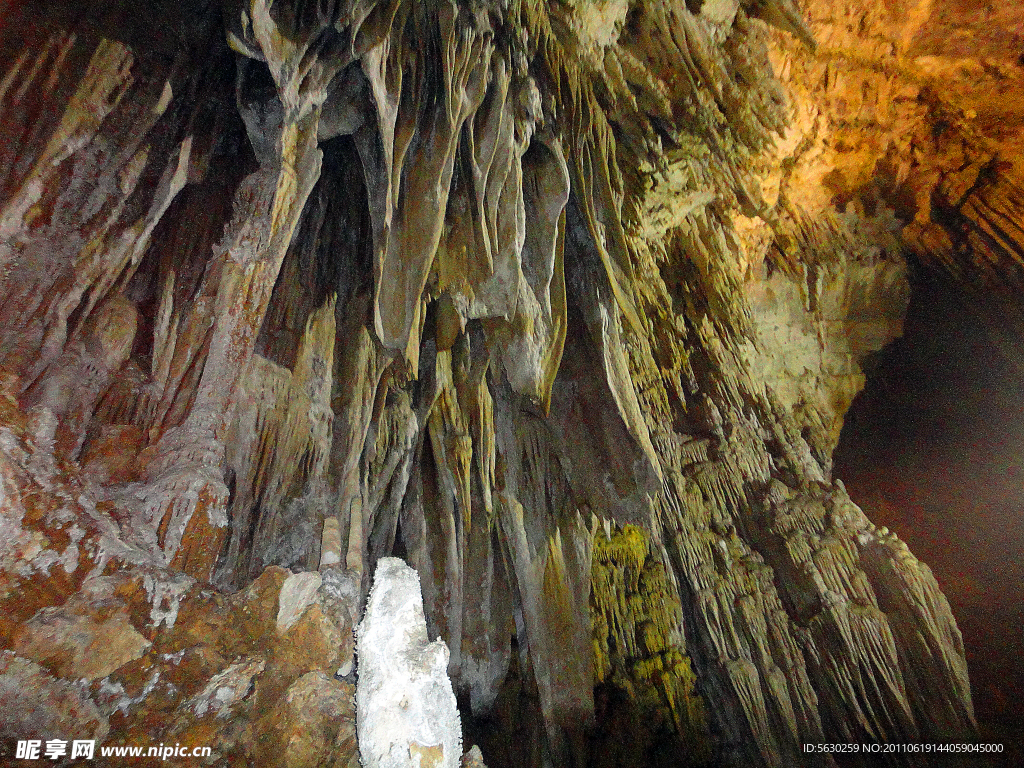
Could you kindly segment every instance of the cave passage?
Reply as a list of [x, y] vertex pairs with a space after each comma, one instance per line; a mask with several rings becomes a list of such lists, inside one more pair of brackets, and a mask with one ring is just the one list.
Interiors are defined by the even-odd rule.
[[834, 473], [875, 524], [891, 528], [934, 573], [950, 603], [963, 636], [971, 679], [974, 706], [983, 742], [1002, 742], [1007, 752], [992, 765], [1024, 765], [1024, 664], [1021, 658], [1021, 628], [1024, 621], [1024, 564], [1019, 557], [1024, 541], [1024, 371], [1009, 358], [1020, 352], [1001, 345], [1006, 326], [993, 324], [996, 313], [942, 278], [918, 273], [902, 336], [877, 355], [865, 388], [850, 409], [835, 456]]

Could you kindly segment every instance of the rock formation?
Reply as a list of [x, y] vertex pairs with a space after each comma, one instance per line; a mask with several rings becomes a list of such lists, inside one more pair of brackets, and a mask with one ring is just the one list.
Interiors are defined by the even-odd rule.
[[[211, 743], [221, 764], [354, 765], [350, 634], [379, 560], [398, 555], [419, 572], [429, 639], [442, 638], [463, 718], [490, 765], [835, 765], [830, 754], [804, 755], [804, 743], [970, 741], [975, 725], [960, 631], [931, 572], [889, 531], [875, 528], [830, 474], [844, 412], [865, 380], [859, 364], [899, 334], [909, 292], [906, 255], [1006, 298], [1007, 331], [1019, 327], [1022, 201], [1010, 127], [998, 135], [978, 77], [1011, 91], [1021, 63], [999, 59], [1008, 37], [973, 57], [940, 47], [954, 0], [895, 9], [877, 0], [560, 1], [246, 0], [87, 4], [8, 0], [0, 13], [0, 506], [0, 692], [25, 689], [52, 703], [8, 724], [8, 739], [70, 735], [72, 722], [112, 743]], [[997, 28], [1013, 30], [1018, 12], [998, 11]]]
[[398, 558], [379, 559], [364, 616], [358, 628], [358, 679], [356, 699], [359, 749], [364, 768], [460, 768], [462, 729], [455, 696], [447, 672], [449, 652], [442, 640], [428, 641], [420, 584], [417, 572]]

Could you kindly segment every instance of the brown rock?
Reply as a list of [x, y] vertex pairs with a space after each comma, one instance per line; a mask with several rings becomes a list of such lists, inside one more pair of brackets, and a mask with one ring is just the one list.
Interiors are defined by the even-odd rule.
[[5, 713], [0, 726], [0, 732], [6, 743], [2, 746], [6, 751], [16, 739], [59, 737], [102, 740], [107, 736], [109, 726], [106, 718], [92, 701], [70, 682], [54, 678], [39, 665], [8, 651], [1, 651], [0, 656], [0, 705]]
[[313, 768], [327, 765], [331, 768], [353, 768], [359, 764], [355, 738], [354, 686], [334, 679], [323, 672], [310, 672], [295, 680], [270, 713], [257, 724], [260, 764], [285, 768]]
[[140, 429], [133, 425], [109, 425], [103, 427], [97, 436], [89, 439], [83, 449], [81, 462], [84, 474], [100, 484], [116, 484], [130, 482], [139, 479], [142, 469], [139, 462], [139, 455], [145, 447], [145, 437]]
[[14, 639], [13, 648], [20, 655], [33, 660], [50, 669], [61, 678], [92, 680], [105, 677], [128, 662], [141, 658], [152, 644], [132, 626], [124, 606], [115, 601], [89, 602], [77, 598], [62, 606], [44, 608], [23, 626]]

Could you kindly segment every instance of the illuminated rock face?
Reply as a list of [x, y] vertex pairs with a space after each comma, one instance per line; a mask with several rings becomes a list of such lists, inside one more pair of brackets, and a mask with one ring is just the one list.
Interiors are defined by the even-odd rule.
[[[399, 554], [419, 573], [429, 636], [443, 638], [465, 722], [489, 723], [494, 741], [521, 746], [503, 764], [596, 765], [614, 752], [598, 747], [620, 717], [650, 718], [625, 764], [655, 765], [662, 754], [737, 765], [795, 765], [808, 741], [956, 741], [970, 736], [974, 722], [961, 637], [934, 578], [893, 535], [877, 531], [831, 476], [831, 457], [845, 410], [864, 381], [859, 362], [899, 334], [907, 296], [906, 249], [979, 286], [1017, 285], [1021, 237], [1015, 167], [1000, 160], [988, 128], [963, 81], [947, 93], [935, 88], [951, 65], [922, 30], [945, 23], [942, 4], [808, 3], [804, 13], [789, 0], [475, 5], [451, 0], [191, 2], [73, 11], [40, 2], [9, 2], [0, 21], [0, 375], [1, 635], [10, 674], [63, 692], [67, 675], [99, 681], [61, 699], [105, 728], [145, 721], [158, 741], [226, 720], [220, 750], [249, 759], [270, 743], [296, 765], [329, 747], [335, 765], [353, 758], [346, 697], [349, 633], [378, 561]], [[195, 682], [173, 707], [152, 699], [146, 670], [175, 631], [204, 632], [209, 601], [248, 616], [196, 657]], [[103, 658], [88, 658], [88, 637], [109, 629], [119, 636]], [[117, 578], [115, 607], [97, 608], [97, 579]], [[333, 705], [312, 712], [312, 689], [323, 685]], [[145, 718], [161, 705], [180, 719]]]

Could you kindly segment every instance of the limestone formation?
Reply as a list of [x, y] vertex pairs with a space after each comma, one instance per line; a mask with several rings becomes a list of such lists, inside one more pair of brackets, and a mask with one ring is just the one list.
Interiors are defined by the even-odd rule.
[[[894, 536], [876, 529], [831, 475], [831, 453], [871, 355], [901, 333], [910, 258], [1006, 305], [992, 332], [1011, 350], [1023, 326], [1020, 62], [1008, 53], [1020, 17], [998, 8], [988, 29], [970, 4], [816, 0], [507, 0], [243, 0], [91, 4], [13, 0], [0, 16], [0, 697], [24, 687], [46, 707], [14, 709], [10, 738], [60, 731], [74, 721], [104, 740], [211, 743], [222, 764], [355, 766], [355, 717], [365, 746], [376, 716], [353, 704], [352, 633], [375, 574], [412, 566], [426, 620], [417, 640], [440, 639], [468, 738], [489, 765], [835, 765], [830, 755], [803, 753], [808, 742], [969, 741], [975, 728], [963, 641], [933, 574]], [[418, 735], [411, 764], [456, 765], [461, 734]], [[964, 14], [977, 54], [953, 40], [947, 5]], [[375, 653], [394, 638], [364, 627], [358, 664]]]
[[459, 768], [462, 755], [461, 723], [454, 693], [447, 672], [449, 653], [443, 640], [428, 641], [418, 574], [400, 559], [388, 557], [378, 561], [364, 616], [358, 627], [358, 680], [356, 691], [359, 749], [363, 768]]

